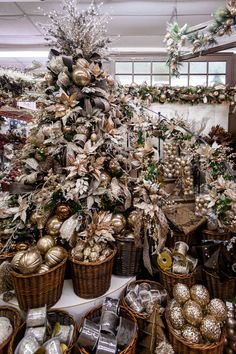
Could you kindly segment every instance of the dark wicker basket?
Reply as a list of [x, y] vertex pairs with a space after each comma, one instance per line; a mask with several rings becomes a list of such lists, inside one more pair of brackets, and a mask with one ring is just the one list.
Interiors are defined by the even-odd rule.
[[121, 276], [133, 276], [139, 273], [141, 267], [142, 255], [143, 248], [141, 247], [136, 247], [135, 243], [133, 239], [117, 238], [116, 237], [116, 241], [117, 253], [114, 260], [113, 273], [113, 274]]
[[40, 274], [23, 275], [12, 271], [11, 274], [14, 288], [19, 305], [22, 310], [26, 311], [31, 308], [35, 308], [44, 306], [51, 307], [60, 299], [62, 291], [64, 280], [64, 276], [67, 258], [66, 258], [56, 266], [44, 273]]
[[[59, 309], [53, 309], [47, 313], [47, 317], [51, 325], [54, 326], [56, 322], [58, 322], [62, 325], [71, 325], [71, 323], [74, 327], [74, 331], [72, 339], [70, 345], [69, 345], [67, 350], [62, 353], [65, 354], [70, 354], [75, 344], [77, 337], [77, 326], [75, 321], [73, 317], [68, 313]], [[14, 354], [14, 352], [18, 344], [24, 336], [26, 328], [25, 322], [18, 330], [16, 334], [12, 339], [10, 344], [8, 354]]]
[[222, 280], [216, 275], [210, 273], [204, 269], [202, 270], [204, 282], [206, 285], [210, 293], [211, 297], [218, 298], [225, 300], [228, 300], [233, 298], [236, 294], [236, 277], [234, 278], [230, 278], [224, 281], [220, 281]]
[[16, 253], [17, 252], [12, 252], [8, 253], [2, 253], [0, 256], [0, 264], [1, 264], [5, 261], [6, 261], [10, 262]]
[[160, 282], [166, 290], [167, 290], [170, 297], [173, 297], [173, 293], [172, 293], [174, 285], [178, 283], [182, 283], [188, 285], [186, 286], [190, 287], [196, 283], [196, 269], [194, 272], [187, 274], [177, 274], [167, 271], [162, 270], [159, 266], [158, 268], [160, 273]]
[[1, 345], [0, 343], [0, 354], [5, 354], [9, 353], [9, 344], [12, 338], [13, 338], [20, 327], [21, 323], [21, 316], [18, 310], [12, 307], [8, 306], [1, 306], [0, 309], [0, 317], [7, 317], [10, 321], [13, 328], [13, 332], [11, 336], [5, 340]]
[[183, 338], [177, 335], [170, 322], [169, 317], [169, 309], [168, 306], [165, 312], [165, 316], [168, 329], [169, 339], [172, 346], [176, 354], [223, 354], [225, 337], [224, 332], [223, 332], [219, 342], [208, 344], [196, 344], [188, 342]]
[[74, 291], [78, 296], [86, 299], [90, 299], [98, 297], [106, 293], [110, 286], [113, 266], [114, 258], [117, 252], [115, 246], [112, 245], [113, 251], [109, 257], [105, 261], [93, 262], [83, 262], [75, 260], [71, 255], [69, 259], [71, 265], [72, 279]]
[[213, 230], [203, 229], [202, 232], [202, 239], [205, 240], [229, 240], [231, 237], [231, 233], [228, 229], [224, 228], [219, 228], [221, 229]]
[[189, 245], [191, 244], [192, 238], [194, 233], [192, 232], [188, 233], [187, 235], [180, 231], [172, 230], [172, 235], [170, 234], [168, 234], [166, 242], [166, 246], [169, 248], [174, 248], [176, 242], [181, 241], [182, 241]]
[[[133, 321], [135, 324], [137, 328], [132, 339], [127, 347], [123, 350], [118, 353], [123, 354], [135, 354], [137, 353], [136, 348], [138, 335], [138, 331], [137, 322], [134, 315], [128, 311], [125, 307], [121, 306], [120, 307], [120, 315]], [[93, 321], [101, 316], [102, 306], [93, 309], [86, 313], [83, 317], [80, 324], [79, 329], [80, 329], [82, 325], [85, 318], [86, 318]], [[86, 354], [90, 354], [84, 349], [86, 348], [80, 347], [78, 345], [78, 349], [77, 353]]]

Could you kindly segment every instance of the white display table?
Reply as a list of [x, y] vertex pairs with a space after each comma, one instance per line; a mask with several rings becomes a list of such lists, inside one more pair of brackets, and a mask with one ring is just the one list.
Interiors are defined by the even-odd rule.
[[[111, 285], [108, 291], [102, 296], [98, 298], [94, 299], [83, 299], [79, 297], [74, 293], [72, 284], [72, 280], [65, 280], [63, 288], [62, 295], [60, 299], [54, 306], [54, 308], [59, 308], [64, 310], [70, 313], [74, 317], [76, 321], [80, 321], [81, 317], [89, 310], [93, 308], [102, 304], [103, 300], [107, 295], [113, 298], [119, 298], [119, 297], [124, 289], [130, 282], [135, 280], [135, 277], [121, 277], [112, 275]], [[6, 304], [17, 306], [18, 304], [15, 298], [12, 300]], [[6, 305], [1, 296], [0, 305]]]

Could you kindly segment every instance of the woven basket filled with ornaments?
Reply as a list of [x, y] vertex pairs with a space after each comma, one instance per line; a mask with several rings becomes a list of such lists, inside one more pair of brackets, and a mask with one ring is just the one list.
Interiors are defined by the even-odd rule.
[[[38, 242], [37, 247], [30, 248], [26, 251], [19, 251], [14, 257], [11, 262], [12, 268], [11, 275], [14, 289], [20, 308], [25, 311], [31, 308], [40, 307], [46, 305], [51, 308], [58, 300], [61, 296], [64, 280], [64, 276], [67, 258], [67, 251], [62, 247], [58, 246], [54, 246], [54, 239], [49, 236], [44, 236]], [[41, 240], [43, 240], [44, 247], [42, 247]]]
[[10, 340], [14, 337], [20, 326], [21, 322], [21, 316], [18, 310], [12, 307], [8, 306], [1, 306], [0, 309], [0, 352], [1, 354], [5, 354], [9, 353], [9, 344]]
[[196, 284], [190, 288], [184, 284], [178, 283], [173, 290], [174, 299], [171, 300], [167, 307], [165, 314], [170, 341], [174, 349], [176, 354], [222, 354], [224, 349], [225, 334], [224, 323], [227, 317], [227, 309], [225, 303], [219, 299], [211, 299], [207, 288], [200, 284]]

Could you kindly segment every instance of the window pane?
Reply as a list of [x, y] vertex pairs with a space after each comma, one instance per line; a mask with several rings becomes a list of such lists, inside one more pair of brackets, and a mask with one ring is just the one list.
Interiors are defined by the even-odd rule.
[[116, 73], [120, 74], [124, 74], [129, 73], [127, 74], [132, 74], [132, 62], [116, 62]]
[[120, 84], [124, 85], [131, 84], [132, 82], [132, 75], [116, 75], [116, 79]]
[[150, 84], [150, 76], [148, 75], [137, 75], [139, 76], [134, 76], [134, 81], [136, 84], [140, 84], [147, 83], [149, 86]]
[[188, 74], [188, 63], [186, 62], [182, 62], [179, 69], [180, 74]]
[[156, 76], [158, 75], [153, 75], [152, 80], [152, 84], [154, 85], [165, 84], [169, 84], [169, 75], [162, 75]]
[[208, 78], [208, 86], [212, 86], [216, 84], [225, 84], [226, 82], [226, 76], [224, 75], [214, 74], [216, 75], [209, 75]]
[[153, 68], [152, 70], [153, 74], [169, 74], [169, 68], [165, 62], [153, 62]]
[[188, 86], [188, 76], [184, 75], [181, 75], [181, 76], [177, 78], [178, 77], [172, 76], [171, 79], [171, 85], [174, 86]]
[[189, 85], [192, 86], [198, 86], [196, 85], [206, 86], [207, 84], [207, 76], [205, 75], [190, 75]]
[[209, 62], [209, 73], [213, 73], [211, 74], [218, 73], [226, 73], [226, 62]]
[[198, 74], [199, 73], [203, 73], [201, 74], [207, 73], [207, 62], [190, 62], [190, 73], [191, 73], [195, 74], [194, 73]]
[[147, 74], [151, 73], [151, 63], [149, 62], [135, 62], [134, 65], [134, 73], [137, 74]]

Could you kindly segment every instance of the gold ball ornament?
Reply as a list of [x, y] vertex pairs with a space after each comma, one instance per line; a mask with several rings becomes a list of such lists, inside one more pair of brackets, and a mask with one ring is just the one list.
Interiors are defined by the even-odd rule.
[[170, 320], [173, 327], [174, 328], [178, 330], [182, 329], [182, 328], [186, 322], [185, 317], [184, 319], [182, 308], [178, 306], [174, 306], [170, 311]]
[[48, 250], [54, 246], [55, 246], [55, 240], [52, 236], [48, 235], [47, 235], [40, 238], [37, 243], [37, 247], [41, 254], [45, 254]]
[[113, 86], [115, 82], [113, 77], [109, 75], [106, 79], [107, 82], [109, 86]]
[[213, 316], [215, 317], [217, 321], [223, 322], [224, 321], [227, 319], [227, 309], [226, 304], [220, 299], [216, 298], [211, 300], [207, 308], [208, 314]]
[[85, 69], [89, 68], [89, 63], [86, 59], [82, 58], [79, 58], [76, 62], [76, 66], [82, 68], [87, 68]]
[[92, 133], [90, 137], [90, 138], [92, 142], [96, 142], [97, 140], [97, 134], [96, 133]]
[[61, 262], [61, 261], [67, 257], [67, 253], [65, 249], [63, 247], [59, 246], [55, 246], [55, 247], [50, 248], [45, 255], [45, 263], [50, 267], [52, 267], [56, 265]]
[[203, 314], [201, 306], [196, 302], [192, 300], [189, 300], [184, 304], [183, 309], [183, 315], [187, 322], [192, 325], [195, 326], [201, 325], [200, 324], [203, 318]]
[[88, 70], [84, 68], [75, 68], [72, 73], [72, 78], [75, 83], [79, 86], [87, 86], [91, 81], [91, 76]]
[[210, 296], [208, 291], [206, 287], [202, 285], [198, 284], [196, 284], [191, 287], [190, 292], [191, 299], [198, 303], [199, 305], [203, 307], [207, 305], [208, 304], [210, 300]]
[[42, 274], [50, 270], [50, 267], [48, 265], [44, 264], [42, 264], [38, 270], [37, 274], [38, 272], [38, 274]]
[[53, 75], [49, 72], [45, 74], [44, 79], [47, 85], [50, 86], [52, 85], [53, 81]]
[[219, 341], [221, 334], [221, 328], [220, 323], [216, 320], [214, 316], [208, 315], [204, 317], [201, 323], [200, 330], [201, 333], [204, 339], [209, 341], [211, 342], [215, 342]]
[[100, 187], [105, 187], [109, 184], [111, 180], [111, 176], [106, 172], [104, 171], [105, 172], [101, 172], [100, 177]]
[[62, 222], [63, 221], [59, 220], [58, 216], [52, 216], [48, 221], [46, 225], [46, 231], [48, 235], [55, 237], [59, 235], [60, 227], [61, 229]]
[[173, 291], [173, 296], [176, 301], [180, 304], [183, 304], [190, 299], [190, 293], [189, 289], [187, 285], [180, 283], [178, 283], [174, 286]]
[[61, 220], [65, 220], [70, 216], [71, 212], [70, 207], [66, 204], [62, 204], [58, 206], [57, 205], [56, 211], [56, 215], [59, 219], [61, 222]]
[[140, 219], [140, 214], [137, 210], [133, 210], [129, 215], [127, 220], [129, 225], [132, 227], [136, 227], [135, 226]]
[[196, 344], [201, 342], [201, 335], [198, 329], [193, 326], [189, 325], [185, 325], [181, 333], [183, 338], [187, 341], [192, 343], [196, 343]]
[[19, 266], [19, 262], [21, 257], [24, 255], [25, 251], [18, 251], [12, 259], [11, 262], [11, 266], [14, 270], [18, 270]]
[[111, 222], [113, 228], [115, 233], [118, 234], [125, 228], [126, 223], [126, 219], [124, 215], [122, 214], [116, 214], [114, 215], [113, 216]]
[[24, 274], [31, 274], [37, 271], [37, 269], [41, 266], [42, 262], [42, 258], [40, 252], [35, 248], [25, 251], [24, 253], [20, 259], [18, 268], [21, 273]]

